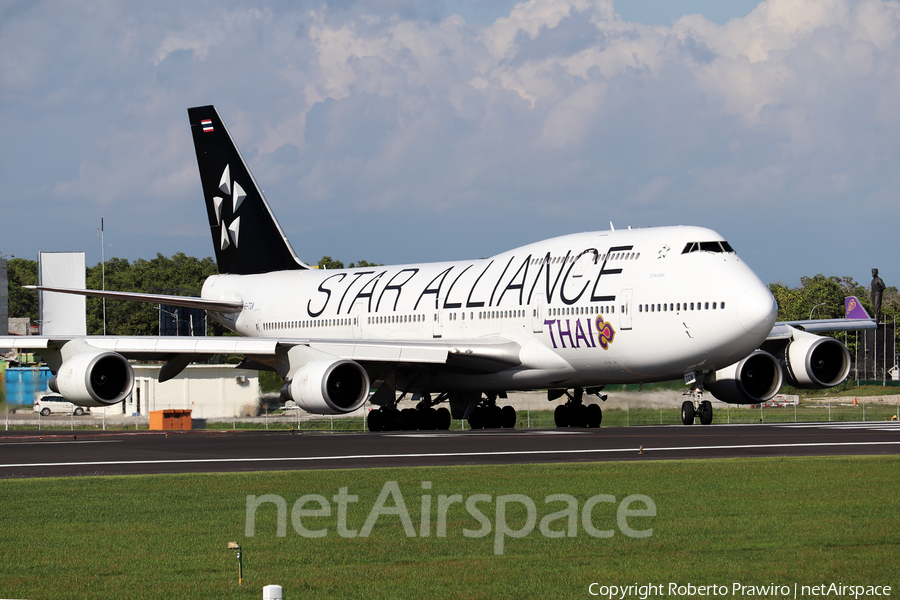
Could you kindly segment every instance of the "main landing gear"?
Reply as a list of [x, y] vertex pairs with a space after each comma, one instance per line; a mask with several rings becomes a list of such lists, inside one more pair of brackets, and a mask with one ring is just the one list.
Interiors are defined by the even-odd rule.
[[689, 395], [693, 398], [696, 398], [696, 407], [693, 399], [684, 401], [682, 405], [682, 412], [681, 410], [682, 422], [685, 425], [694, 425], [695, 417], [699, 417], [701, 424], [708, 425], [712, 423], [713, 417], [713, 409], [710, 401], [706, 401], [702, 400], [703, 389], [697, 388], [692, 390], [684, 392], [684, 395]]
[[430, 394], [424, 394], [415, 408], [407, 408], [399, 410], [396, 402], [391, 406], [371, 410], [368, 415], [368, 429], [373, 432], [388, 431], [441, 430], [449, 430], [451, 423], [451, 413], [446, 407], [435, 408], [436, 404], [446, 399], [446, 395], [440, 395], [433, 401]]
[[479, 403], [471, 412], [468, 418], [468, 423], [472, 429], [483, 429], [514, 428], [516, 423], [517, 415], [516, 410], [510, 405], [499, 407], [496, 403], [498, 396], [497, 394], [486, 394]]
[[[556, 407], [554, 414], [554, 420], [557, 427], [588, 427], [595, 428], [600, 427], [602, 420], [602, 410], [598, 404], [584, 405], [583, 400], [585, 389], [576, 387], [571, 395], [568, 391], [548, 390], [548, 400], [552, 401], [565, 394], [568, 398], [567, 402]], [[592, 388], [586, 391], [598, 395], [602, 388]], [[600, 396], [601, 400], [606, 400], [606, 396]]]

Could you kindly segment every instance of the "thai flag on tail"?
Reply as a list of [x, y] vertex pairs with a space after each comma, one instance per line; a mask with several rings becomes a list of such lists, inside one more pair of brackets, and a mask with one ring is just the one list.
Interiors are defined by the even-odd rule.
[[209, 119], [205, 119], [201, 121], [201, 125], [205, 133], [212, 132], [214, 131], [213, 124], [212, 126], [212, 121]]

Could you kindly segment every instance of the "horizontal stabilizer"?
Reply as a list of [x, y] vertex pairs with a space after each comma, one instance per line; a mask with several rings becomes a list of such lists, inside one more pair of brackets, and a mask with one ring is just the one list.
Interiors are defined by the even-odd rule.
[[23, 287], [40, 291], [80, 295], [84, 296], [151, 303], [164, 304], [189, 308], [195, 308], [226, 313], [241, 312], [244, 303], [240, 300], [211, 300], [192, 297], [126, 292], [108, 291], [85, 289], [63, 288], [43, 286], [23, 286]]

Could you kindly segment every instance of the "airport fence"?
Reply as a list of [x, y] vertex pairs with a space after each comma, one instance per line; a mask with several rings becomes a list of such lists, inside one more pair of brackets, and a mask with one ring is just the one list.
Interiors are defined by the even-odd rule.
[[[821, 403], [803, 403], [799, 405], [773, 407], [769, 406], [734, 406], [718, 403], [714, 408], [713, 424], [793, 423], [900, 421], [900, 396], [896, 404], [878, 403], [849, 403], [845, 401]], [[291, 429], [302, 432], [334, 432], [365, 431], [367, 426], [365, 417], [303, 417], [287, 422], [284, 417], [269, 417], [265, 423], [261, 417], [230, 422], [224, 420], [206, 423], [209, 429]], [[609, 427], [652, 425], [682, 425], [680, 407], [652, 408], [626, 408], [604, 409], [602, 426]], [[516, 428], [555, 428], [554, 413], [549, 410], [528, 410], [518, 409]], [[466, 421], [452, 420], [450, 430], [466, 430], [471, 429]]]
[[[735, 406], [718, 403], [714, 405], [713, 424], [790, 423], [900, 422], [900, 396], [896, 403], [866, 403], [855, 401], [805, 402], [798, 405], [778, 406]], [[367, 419], [363, 416], [309, 416], [292, 411], [287, 413], [275, 413], [252, 417], [237, 417], [221, 419], [193, 419], [193, 428], [212, 430], [262, 430], [325, 433], [361, 432], [367, 430]], [[26, 418], [11, 418], [6, 415], [5, 430], [69, 430], [73, 431], [106, 430], [149, 430], [149, 421], [146, 416], [125, 417], [104, 422], [96, 416], [53, 415], [45, 418], [35, 414]], [[610, 408], [603, 410], [602, 427], [617, 427], [659, 425], [681, 425], [680, 407], [651, 408], [641, 407], [632, 408], [627, 405], [623, 408]], [[555, 428], [553, 411], [518, 409], [516, 428]], [[466, 421], [452, 420], [450, 430], [467, 430], [471, 428]]]

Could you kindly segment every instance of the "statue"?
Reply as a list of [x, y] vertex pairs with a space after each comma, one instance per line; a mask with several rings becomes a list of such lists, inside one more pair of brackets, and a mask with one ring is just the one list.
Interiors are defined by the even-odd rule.
[[878, 275], [878, 269], [873, 267], [872, 272], [873, 279], [870, 288], [870, 296], [875, 316], [876, 323], [880, 321], [881, 317], [881, 311], [882, 297], [886, 286], [883, 281]]

